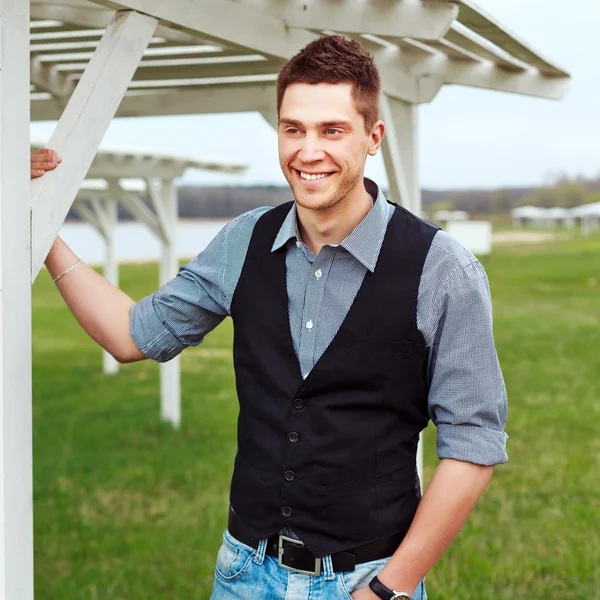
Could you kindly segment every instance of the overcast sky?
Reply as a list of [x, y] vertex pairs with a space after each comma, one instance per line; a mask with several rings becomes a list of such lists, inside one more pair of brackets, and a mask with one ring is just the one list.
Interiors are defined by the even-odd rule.
[[[478, 5], [493, 15], [510, 30], [524, 39], [537, 51], [573, 75], [572, 89], [565, 100], [555, 101], [455, 86], [445, 86], [433, 102], [420, 108], [420, 167], [422, 186], [430, 189], [449, 188], [488, 188], [513, 185], [537, 185], [550, 181], [559, 174], [594, 176], [600, 174], [600, 46], [598, 34], [600, 19], [600, 1], [594, 0], [478, 0]], [[248, 164], [250, 168], [244, 178], [190, 171], [182, 178], [184, 183], [215, 184], [285, 183], [277, 161], [276, 134], [257, 113], [222, 115], [121, 119], [114, 120], [105, 138], [106, 145], [148, 148], [155, 148], [159, 151]], [[385, 187], [388, 182], [379, 156], [369, 160], [366, 173]], [[32, 125], [32, 134], [50, 135], [54, 124], [45, 123]]]

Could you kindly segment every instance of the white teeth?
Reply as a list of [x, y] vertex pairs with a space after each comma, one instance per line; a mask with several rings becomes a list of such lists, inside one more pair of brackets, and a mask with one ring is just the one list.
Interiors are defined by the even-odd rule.
[[321, 179], [327, 177], [330, 173], [314, 174], [310, 174], [302, 172], [300, 172], [301, 177], [306, 180], [312, 181]]

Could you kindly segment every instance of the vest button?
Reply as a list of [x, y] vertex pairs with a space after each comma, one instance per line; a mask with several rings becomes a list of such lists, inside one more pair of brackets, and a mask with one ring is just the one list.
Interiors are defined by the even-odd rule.
[[295, 409], [302, 409], [304, 405], [304, 402], [302, 398], [297, 398], [293, 400], [293, 405]]
[[294, 472], [290, 470], [285, 472], [285, 477], [286, 481], [290, 482], [294, 480], [296, 476]]
[[284, 506], [281, 511], [282, 515], [286, 518], [288, 518], [292, 515], [292, 511], [291, 507], [287, 506]]
[[299, 434], [296, 432], [291, 432], [288, 437], [288, 438], [291, 443], [295, 443], [298, 442], [299, 438]]

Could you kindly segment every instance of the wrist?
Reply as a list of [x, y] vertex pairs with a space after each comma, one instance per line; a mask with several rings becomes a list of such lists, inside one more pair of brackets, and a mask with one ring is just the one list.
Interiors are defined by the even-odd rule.
[[370, 589], [376, 596], [382, 600], [411, 600], [411, 595], [407, 591], [403, 591], [397, 588], [390, 588], [383, 583], [376, 575], [369, 584]]

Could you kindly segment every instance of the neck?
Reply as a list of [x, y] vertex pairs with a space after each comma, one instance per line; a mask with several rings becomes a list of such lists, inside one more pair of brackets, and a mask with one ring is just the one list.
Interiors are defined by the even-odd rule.
[[350, 194], [330, 208], [323, 210], [313, 210], [304, 208], [296, 203], [299, 231], [302, 239], [315, 255], [319, 254], [321, 248], [326, 244], [335, 245], [340, 244], [358, 225], [370, 211], [373, 205], [373, 199], [365, 189], [362, 181]]

